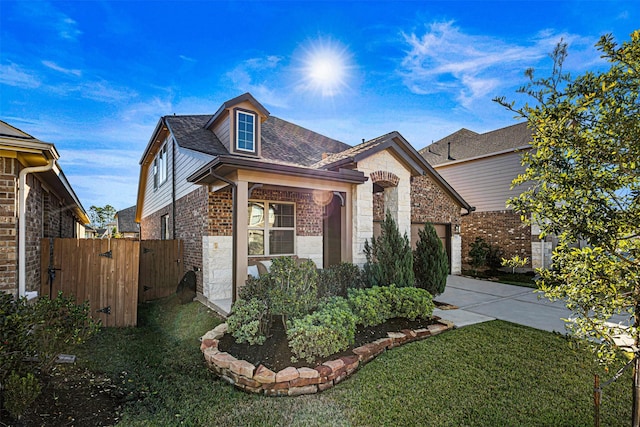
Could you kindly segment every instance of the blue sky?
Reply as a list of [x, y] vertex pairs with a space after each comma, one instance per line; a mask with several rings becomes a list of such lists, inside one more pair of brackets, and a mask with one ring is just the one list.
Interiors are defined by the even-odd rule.
[[543, 76], [550, 68], [548, 54], [562, 37], [570, 46], [565, 69], [575, 74], [605, 66], [594, 47], [600, 35], [611, 32], [621, 42], [640, 25], [640, 9], [636, 1], [551, 1], [319, 2], [199, 1], [193, 2], [129, 1], [0, 1], [0, 118], [40, 139], [55, 144], [62, 156], [59, 162], [85, 208], [110, 204], [119, 210], [135, 204], [140, 157], [160, 116], [172, 114], [213, 114], [223, 102], [247, 91], [252, 93], [273, 115], [353, 145], [397, 129], [417, 150], [461, 128], [483, 132], [514, 124], [513, 115], [490, 100], [498, 95], [517, 100], [515, 90], [526, 81], [522, 72], [532, 66]]

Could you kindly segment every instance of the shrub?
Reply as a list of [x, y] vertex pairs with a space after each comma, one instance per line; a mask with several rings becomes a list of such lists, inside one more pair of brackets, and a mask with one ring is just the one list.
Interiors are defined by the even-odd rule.
[[301, 317], [309, 313], [317, 304], [317, 280], [318, 274], [315, 264], [310, 260], [298, 262], [289, 256], [273, 259], [269, 276], [271, 287], [268, 291], [268, 303], [271, 314], [281, 315], [285, 318], [290, 317]]
[[4, 405], [8, 412], [15, 418], [20, 418], [28, 407], [37, 399], [41, 392], [41, 386], [37, 379], [32, 373], [28, 373], [23, 377], [13, 371], [6, 381], [4, 388]]
[[381, 235], [377, 238], [373, 238], [370, 245], [366, 240], [364, 249], [367, 261], [364, 267], [363, 275], [365, 283], [369, 286], [387, 286], [393, 283], [401, 287], [414, 285], [415, 281], [413, 269], [413, 256], [410, 243], [406, 233], [402, 236], [389, 211], [388, 210], [381, 227]]
[[271, 280], [269, 275], [267, 274], [257, 277], [249, 277], [239, 292], [239, 298], [242, 299], [249, 300], [255, 298], [265, 301], [268, 301], [269, 290], [272, 288]]
[[241, 343], [247, 342], [251, 345], [261, 345], [265, 342], [268, 331], [268, 308], [266, 303], [262, 300], [255, 298], [249, 300], [239, 299], [233, 304], [231, 315], [227, 318], [228, 332], [235, 338], [236, 342]]
[[484, 241], [481, 237], [476, 237], [475, 241], [471, 243], [471, 247], [469, 253], [471, 260], [471, 264], [474, 269], [477, 273], [478, 268], [486, 265], [487, 261], [487, 257], [489, 253], [490, 247], [488, 243]]
[[25, 300], [15, 300], [13, 296], [6, 293], [0, 292], [0, 383], [1, 385], [11, 372], [23, 372], [28, 366], [22, 362], [27, 357], [34, 356], [35, 349], [34, 338], [30, 332], [33, 326], [35, 320], [31, 312], [32, 307], [27, 304]]
[[310, 363], [320, 357], [325, 357], [344, 350], [354, 342], [356, 320], [347, 303], [343, 298], [335, 297], [321, 305], [319, 309], [313, 313], [301, 318], [293, 319], [290, 323], [287, 333], [289, 345], [294, 355], [294, 360], [303, 359]]
[[416, 245], [416, 249], [413, 254], [414, 258], [414, 271], [417, 287], [424, 289], [428, 291], [435, 296], [444, 292], [449, 271], [449, 267], [447, 255], [441, 240], [437, 235], [435, 228], [431, 223], [426, 223], [424, 229], [419, 230], [419, 239]]
[[[64, 297], [61, 291], [55, 298], [42, 297], [29, 304], [25, 298], [16, 300], [9, 295], [0, 292], [0, 383], [4, 380], [10, 372], [24, 373], [30, 370], [40, 370], [46, 373], [54, 363], [60, 353], [65, 352], [70, 346], [84, 342], [99, 330], [99, 323], [89, 317], [90, 303], [76, 304], [73, 297]], [[31, 358], [36, 361], [32, 364], [21, 363], [26, 358]]]
[[348, 303], [356, 319], [356, 323], [365, 326], [373, 326], [381, 324], [393, 317], [393, 308], [392, 304], [393, 300], [391, 287], [381, 287], [376, 286], [366, 289], [353, 289], [348, 292]]
[[427, 319], [432, 316], [434, 305], [431, 294], [426, 290], [418, 288], [408, 287], [400, 288], [392, 287], [391, 289], [393, 304], [392, 302], [393, 317], [399, 317], [411, 320], [422, 319]]
[[346, 297], [348, 289], [358, 289], [363, 287], [362, 274], [357, 265], [344, 262], [320, 271], [318, 278], [318, 298], [326, 298], [334, 296]]

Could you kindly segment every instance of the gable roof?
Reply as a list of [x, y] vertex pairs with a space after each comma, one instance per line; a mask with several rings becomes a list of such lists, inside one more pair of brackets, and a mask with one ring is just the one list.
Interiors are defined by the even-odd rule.
[[211, 131], [205, 128], [206, 124], [212, 116], [210, 115], [186, 115], [174, 116], [163, 116], [164, 120], [179, 146], [214, 156], [217, 155], [228, 154], [228, 151], [216, 135]]
[[310, 166], [321, 160], [324, 153], [334, 153], [349, 149], [349, 145], [273, 116], [270, 116], [262, 125], [262, 156], [266, 159], [283, 161], [306, 166]]
[[75, 214], [79, 221], [83, 224], [87, 224], [90, 222], [85, 210], [59, 165], [57, 161], [60, 157], [54, 144], [42, 141], [11, 125], [5, 122], [0, 120], [0, 149], [17, 152], [19, 160], [25, 167], [46, 165], [50, 161], [54, 161], [53, 167], [49, 170], [42, 172], [36, 172], [58, 195], [70, 201], [69, 207]]
[[216, 112], [210, 118], [204, 126], [205, 128], [209, 128], [223, 113], [227, 109], [235, 105], [246, 101], [252, 104], [256, 109], [259, 113], [266, 117], [270, 115], [269, 111], [256, 100], [251, 94], [247, 92], [223, 103]]
[[115, 218], [117, 222], [117, 228], [118, 232], [122, 233], [129, 232], [139, 232], [139, 226], [135, 221], [136, 207], [135, 205], [128, 208], [119, 211], [115, 214]]
[[[320, 134], [274, 116], [269, 116], [262, 126], [261, 136], [262, 140], [262, 155], [264, 159], [305, 166], [309, 166], [322, 159], [323, 153], [336, 153], [351, 147], [347, 144]], [[182, 115], [180, 116], [166, 116], [162, 118], [170, 130], [179, 146], [185, 148], [215, 156], [230, 154], [227, 149], [212, 131], [204, 127], [212, 116], [208, 115]]]
[[486, 156], [507, 151], [514, 151], [530, 145], [532, 133], [527, 126], [527, 122], [523, 122], [481, 134], [471, 131], [464, 128], [420, 150], [420, 154], [431, 164], [435, 166], [454, 161]]
[[311, 166], [316, 168], [333, 170], [355, 164], [360, 160], [387, 149], [391, 150], [405, 162], [412, 170], [412, 176], [424, 175], [428, 175], [463, 208], [469, 212], [474, 209], [455, 191], [411, 145], [399, 132], [395, 131], [389, 133], [365, 142], [338, 153], [329, 156]]

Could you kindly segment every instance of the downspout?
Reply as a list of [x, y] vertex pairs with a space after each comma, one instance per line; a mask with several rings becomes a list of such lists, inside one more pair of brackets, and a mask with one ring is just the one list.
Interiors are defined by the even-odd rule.
[[42, 166], [30, 167], [23, 168], [19, 173], [19, 209], [18, 218], [19, 222], [18, 241], [19, 252], [18, 259], [18, 285], [19, 297], [26, 297], [26, 222], [25, 218], [26, 214], [26, 201], [27, 197], [26, 186], [26, 175], [30, 173], [46, 172], [52, 169], [55, 163], [56, 159], [49, 159], [47, 164]]
[[232, 190], [232, 252], [233, 250], [232, 259], [232, 302], [235, 302], [236, 298], [236, 294], [237, 286], [236, 284], [237, 272], [237, 220], [236, 216], [237, 212], [237, 184], [234, 182], [224, 177], [218, 175], [213, 172], [213, 168], [210, 168], [209, 173], [212, 177], [230, 185]]
[[175, 241], [176, 238], [176, 189], [175, 166], [175, 142], [174, 138], [171, 138], [172, 152], [172, 236]]

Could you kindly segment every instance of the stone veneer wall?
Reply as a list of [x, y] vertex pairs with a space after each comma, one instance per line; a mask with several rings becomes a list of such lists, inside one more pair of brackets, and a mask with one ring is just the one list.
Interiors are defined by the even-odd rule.
[[531, 269], [532, 242], [531, 227], [521, 223], [520, 215], [510, 210], [483, 212], [475, 212], [462, 218], [461, 230], [463, 263], [467, 269], [470, 263], [469, 251], [476, 237], [481, 237], [490, 245], [499, 247], [503, 252], [503, 257], [508, 258], [517, 255], [521, 257], [528, 257], [529, 263], [526, 267]]
[[222, 324], [206, 334], [201, 338], [201, 348], [208, 368], [229, 384], [247, 392], [262, 394], [269, 396], [296, 396], [306, 394], [314, 394], [330, 388], [352, 375], [359, 367], [367, 363], [385, 351], [412, 341], [421, 340], [445, 331], [454, 327], [451, 323], [439, 320], [436, 324], [430, 325], [426, 328], [414, 330], [407, 329], [397, 332], [389, 332], [387, 338], [382, 338], [356, 348], [352, 350], [353, 355], [327, 361], [314, 368], [306, 367], [288, 367], [276, 373], [263, 365], [256, 367], [249, 362], [237, 359], [231, 354], [219, 351], [218, 343], [226, 331], [226, 324]]

